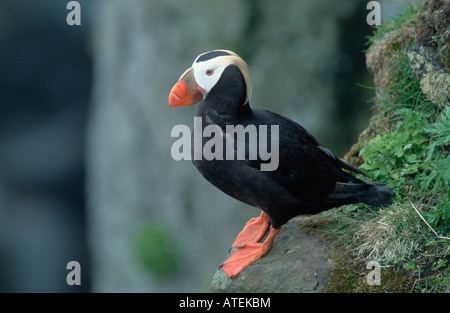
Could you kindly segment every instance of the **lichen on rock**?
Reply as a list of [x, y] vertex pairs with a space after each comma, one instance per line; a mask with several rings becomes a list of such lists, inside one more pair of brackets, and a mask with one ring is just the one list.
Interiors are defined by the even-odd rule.
[[432, 48], [422, 46], [407, 52], [411, 67], [419, 78], [420, 80], [420, 86], [423, 92], [427, 97], [428, 100], [442, 107], [448, 103], [450, 98], [450, 74], [446, 72], [443, 65], [433, 54]]

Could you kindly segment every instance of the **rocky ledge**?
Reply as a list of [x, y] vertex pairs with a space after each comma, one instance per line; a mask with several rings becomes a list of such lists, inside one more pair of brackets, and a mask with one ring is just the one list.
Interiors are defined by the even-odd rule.
[[220, 269], [214, 275], [209, 291], [212, 292], [238, 292], [261, 293], [267, 292], [308, 293], [317, 293], [322, 292], [329, 279], [331, 268], [327, 258], [327, 253], [328, 247], [326, 243], [308, 234], [301, 230], [297, 222], [297, 218], [294, 218], [284, 225], [277, 236], [269, 253], [246, 268], [235, 279], [230, 279], [225, 272]]

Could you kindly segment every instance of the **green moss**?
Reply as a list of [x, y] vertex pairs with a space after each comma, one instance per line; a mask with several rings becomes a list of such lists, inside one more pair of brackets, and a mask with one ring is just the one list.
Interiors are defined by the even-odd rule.
[[344, 208], [331, 210], [318, 215], [308, 216], [303, 216], [298, 219], [298, 223], [303, 230], [309, 233], [329, 241], [330, 245], [328, 256], [332, 270], [328, 284], [324, 287], [324, 292], [339, 293], [351, 293], [362, 292], [366, 293], [393, 292], [410, 292], [413, 287], [413, 280], [412, 275], [405, 270], [394, 267], [382, 267], [380, 270], [381, 285], [371, 285], [367, 283], [367, 277], [370, 271], [366, 268], [369, 260], [357, 255], [354, 250], [355, 242], [355, 236], [360, 228], [361, 222], [368, 219], [374, 220], [367, 215], [375, 216], [376, 212], [365, 213], [362, 211], [355, 211]]
[[367, 282], [367, 278], [370, 273], [371, 269], [367, 269], [367, 263], [359, 259], [355, 259], [350, 253], [342, 253], [343, 247], [336, 246], [332, 250], [330, 254], [333, 261], [333, 270], [329, 282], [325, 288], [324, 292], [343, 293], [352, 293], [359, 292], [363, 293], [400, 292], [411, 292], [412, 278], [410, 274], [403, 270], [399, 270], [392, 267], [380, 267], [380, 285], [371, 285]]

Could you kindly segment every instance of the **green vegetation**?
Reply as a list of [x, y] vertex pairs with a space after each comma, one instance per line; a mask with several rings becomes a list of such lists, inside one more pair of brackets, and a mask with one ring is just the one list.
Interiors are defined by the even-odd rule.
[[[449, 2], [434, 0], [418, 7], [411, 6], [401, 14], [378, 28], [370, 39], [367, 53], [368, 67], [374, 73], [376, 96], [373, 100], [374, 114], [367, 128], [345, 158], [362, 169], [375, 179], [391, 186], [394, 192], [394, 204], [386, 208], [376, 209], [361, 204], [348, 206], [323, 213], [320, 217], [309, 217], [300, 219], [300, 225], [308, 231], [318, 233], [327, 238], [337, 238], [331, 253], [334, 271], [327, 291], [346, 291], [433, 292], [449, 289], [450, 280], [450, 159], [450, 74], [446, 68], [449, 63], [449, 21], [441, 16], [449, 10]], [[376, 260], [383, 266], [389, 266], [381, 272], [392, 277], [383, 281], [381, 286], [369, 286], [361, 279], [345, 280], [338, 272], [347, 271], [347, 277], [360, 277], [365, 270], [364, 265], [371, 260]], [[421, 218], [426, 220], [430, 227]]]
[[133, 238], [133, 253], [134, 257], [142, 267], [144, 269], [156, 277], [162, 278], [175, 272], [179, 265], [180, 255], [176, 242], [171, 233], [163, 224], [154, 222], [148, 222], [140, 227]]
[[[392, 119], [396, 125], [394, 130], [378, 136], [365, 142], [360, 152], [365, 161], [361, 168], [369, 173], [376, 179], [387, 182], [393, 187], [395, 196], [394, 200], [396, 203], [407, 202], [419, 203], [421, 208], [426, 209], [426, 216], [430, 225], [443, 232], [450, 231], [450, 191], [449, 187], [450, 179], [450, 155], [446, 151], [447, 145], [450, 141], [450, 106], [437, 115], [438, 108], [432, 109], [428, 113], [424, 110], [420, 110], [408, 108], [396, 109], [392, 111]], [[423, 101], [417, 107], [426, 106], [430, 107], [428, 102]]]

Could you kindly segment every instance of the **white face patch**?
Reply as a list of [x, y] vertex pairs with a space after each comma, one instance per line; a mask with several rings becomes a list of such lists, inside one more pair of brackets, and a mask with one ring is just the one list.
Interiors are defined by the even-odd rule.
[[204, 100], [211, 90], [218, 82], [225, 68], [229, 65], [236, 65], [239, 69], [244, 78], [246, 86], [246, 99], [245, 103], [248, 103], [252, 90], [248, 66], [238, 55], [231, 51], [227, 50], [216, 50], [208, 52], [202, 54], [197, 57], [192, 66], [193, 74], [196, 84], [200, 87]]
[[195, 62], [193, 63], [194, 77], [197, 84], [204, 90], [203, 95], [203, 100], [211, 90], [216, 84], [220, 78], [224, 70], [228, 65], [232, 64], [231, 60], [227, 60], [226, 58], [217, 58], [197, 63]]

